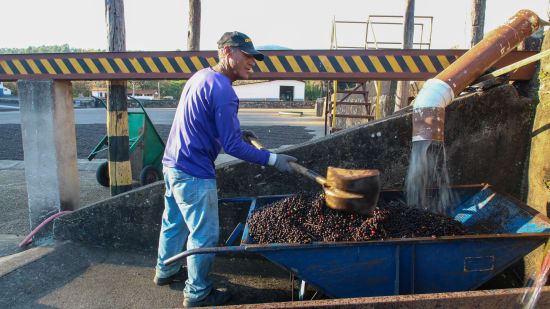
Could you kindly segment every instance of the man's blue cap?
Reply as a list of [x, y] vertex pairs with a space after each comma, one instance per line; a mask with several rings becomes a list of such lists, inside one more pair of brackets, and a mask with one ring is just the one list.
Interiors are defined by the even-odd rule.
[[256, 60], [263, 61], [264, 59], [264, 55], [256, 50], [250, 38], [246, 35], [242, 33], [237, 31], [229, 32], [224, 33], [217, 43], [219, 49], [223, 48], [224, 46], [237, 47], [246, 54], [253, 55]]

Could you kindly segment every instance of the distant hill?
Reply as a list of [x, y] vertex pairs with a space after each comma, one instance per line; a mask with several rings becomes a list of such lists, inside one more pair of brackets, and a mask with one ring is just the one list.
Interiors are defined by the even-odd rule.
[[106, 51], [99, 49], [90, 49], [72, 48], [67, 44], [62, 45], [53, 45], [49, 46], [45, 45], [41, 46], [30, 46], [26, 48], [0, 48], [0, 54], [18, 54], [39, 53], [67, 53], [90, 52], [95, 52]]
[[289, 48], [277, 45], [262, 45], [264, 46], [259, 46], [255, 49], [262, 50], [292, 50]]

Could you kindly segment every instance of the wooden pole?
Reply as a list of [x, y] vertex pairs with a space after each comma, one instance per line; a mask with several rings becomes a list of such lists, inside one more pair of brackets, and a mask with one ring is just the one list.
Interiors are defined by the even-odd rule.
[[[402, 49], [410, 49], [413, 47], [414, 31], [414, 12], [415, 0], [405, 0], [405, 7], [403, 27], [403, 42]], [[408, 106], [409, 88], [409, 81], [398, 81], [396, 97], [396, 104], [399, 109], [403, 108]]]
[[405, 10], [404, 17], [403, 42], [403, 49], [411, 49], [413, 45], [414, 29], [414, 16], [415, 4], [415, 0], [406, 0]]
[[472, 0], [472, 12], [471, 16], [472, 22], [472, 36], [470, 44], [470, 47], [472, 47], [483, 39], [484, 33], [484, 22], [485, 16], [486, 0]]
[[[110, 188], [111, 195], [116, 195], [130, 190], [132, 186], [132, 179], [129, 149], [128, 111], [126, 80], [118, 80], [116, 81], [108, 81], [107, 110], [107, 131], [109, 148], [108, 153]], [[124, 8], [123, 0], [105, 0], [105, 15], [108, 33], [108, 51], [113, 52], [121, 52], [126, 51], [125, 38], [125, 31]]]
[[189, 51], [200, 51], [200, 31], [201, 9], [201, 0], [189, 0], [189, 27], [188, 36], [187, 47]]

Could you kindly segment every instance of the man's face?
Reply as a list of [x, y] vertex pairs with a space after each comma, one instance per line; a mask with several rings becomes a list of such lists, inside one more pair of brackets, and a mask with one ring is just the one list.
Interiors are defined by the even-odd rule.
[[246, 54], [239, 49], [235, 47], [229, 57], [229, 63], [235, 80], [240, 79], [249, 79], [249, 73], [255, 65], [254, 56]]

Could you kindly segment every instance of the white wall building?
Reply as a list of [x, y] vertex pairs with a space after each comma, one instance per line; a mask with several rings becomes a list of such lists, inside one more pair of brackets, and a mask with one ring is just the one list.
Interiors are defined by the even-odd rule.
[[304, 101], [305, 89], [305, 82], [296, 80], [274, 80], [272, 81], [251, 81], [237, 82], [233, 87], [240, 100], [259, 100], [276, 101], [280, 100], [289, 101]]
[[92, 88], [91, 91], [91, 95], [95, 97], [97, 97], [103, 99], [107, 97], [107, 88]]

